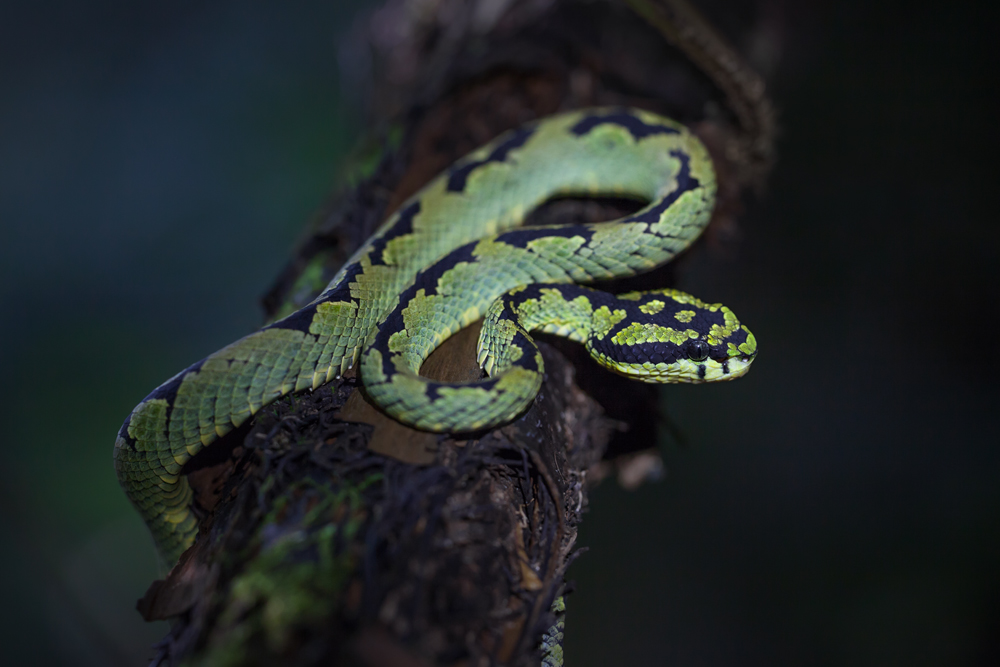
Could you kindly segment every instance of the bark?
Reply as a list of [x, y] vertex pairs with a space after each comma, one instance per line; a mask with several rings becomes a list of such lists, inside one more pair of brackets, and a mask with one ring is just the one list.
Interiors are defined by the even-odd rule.
[[[588, 483], [615, 467], [625, 483], [638, 483], [656, 471], [657, 388], [613, 376], [592, 365], [578, 346], [544, 339], [546, 377], [539, 397], [525, 415], [512, 424], [462, 440], [414, 431], [388, 419], [368, 403], [353, 376], [263, 409], [252, 424], [193, 459], [186, 469], [204, 515], [199, 540], [164, 580], [153, 585], [138, 607], [147, 619], [175, 619], [154, 664], [354, 664], [363, 665], [538, 664], [541, 634], [553, 624], [552, 601], [567, 590], [563, 577], [574, 550]], [[732, 242], [743, 189], [762, 182], [770, 164], [774, 119], [760, 79], [688, 5], [672, 0], [603, 1], [510, 0], [391, 2], [359, 24], [341, 56], [348, 66], [373, 72], [364, 80], [376, 141], [362, 146], [347, 177], [352, 184], [315, 223], [264, 303], [271, 317], [285, 304], [304, 305], [390, 211], [455, 159], [513, 126], [563, 109], [601, 105], [633, 105], [661, 112], [694, 127], [712, 151], [720, 177], [720, 201], [705, 241], [716, 248]], [[445, 380], [476, 379], [476, 325], [448, 340], [424, 365], [423, 374]], [[607, 220], [635, 209], [627, 201], [562, 199], [535, 210], [527, 224]], [[615, 291], [669, 286], [674, 265], [643, 276], [602, 286]]]

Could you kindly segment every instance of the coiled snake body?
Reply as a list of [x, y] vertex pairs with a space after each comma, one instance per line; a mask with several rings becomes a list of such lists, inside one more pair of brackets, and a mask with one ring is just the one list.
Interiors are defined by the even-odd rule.
[[[392, 417], [421, 429], [456, 433], [488, 428], [513, 419], [534, 399], [542, 380], [542, 360], [528, 333], [535, 329], [583, 341], [598, 362], [618, 372], [651, 382], [698, 382], [732, 379], [746, 372], [756, 353], [756, 340], [728, 308], [670, 290], [612, 296], [576, 284], [628, 276], [663, 265], [692, 242], [706, 225], [715, 199], [715, 176], [704, 146], [681, 124], [648, 112], [631, 109], [593, 109], [560, 114], [513, 130], [454, 164], [401, 206], [343, 267], [320, 296], [299, 311], [233, 343], [179, 373], [151, 393], [132, 412], [120, 430], [113, 453], [119, 481], [149, 527], [164, 559], [172, 564], [193, 541], [198, 528], [182, 466], [196, 453], [250, 418], [257, 410], [285, 394], [318, 388], [361, 360], [361, 378], [370, 397]], [[597, 195], [637, 198], [651, 203], [633, 215], [608, 223], [516, 228], [530, 210], [554, 196]], [[490, 377], [463, 386], [434, 382], [417, 374], [422, 362], [446, 338], [486, 314], [478, 358]]]

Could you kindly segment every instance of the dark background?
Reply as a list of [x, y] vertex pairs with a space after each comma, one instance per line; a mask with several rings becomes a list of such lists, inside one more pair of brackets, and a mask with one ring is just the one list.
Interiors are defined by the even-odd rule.
[[[1000, 665], [1000, 449], [995, 431], [998, 369], [996, 267], [999, 241], [992, 198], [998, 154], [996, 14], [983, 3], [855, 3], [763, 4], [755, 20], [774, 20], [780, 59], [770, 88], [780, 111], [779, 159], [765, 196], [749, 205], [736, 254], [698, 253], [688, 264], [679, 287], [732, 306], [760, 341], [761, 353], [750, 376], [730, 385], [667, 388], [666, 410], [687, 441], [663, 440], [667, 479], [628, 493], [608, 481], [593, 492], [579, 542], [590, 549], [570, 570], [578, 589], [569, 600], [566, 648], [569, 665]], [[338, 164], [363, 127], [363, 113], [341, 84], [337, 50], [363, 2], [175, 3], [158, 8], [130, 2], [51, 0], [0, 6], [0, 419], [0, 631], [4, 661], [13, 664], [141, 664], [167, 625], [143, 623], [132, 606], [158, 572], [151, 542], [117, 486], [111, 462], [114, 433], [137, 400], [175, 371], [251, 330], [261, 322], [256, 300], [275, 276], [305, 223], [336, 182]]]

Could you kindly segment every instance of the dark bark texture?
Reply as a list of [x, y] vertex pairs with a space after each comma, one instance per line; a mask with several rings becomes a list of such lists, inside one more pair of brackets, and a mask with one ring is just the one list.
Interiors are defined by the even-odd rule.
[[[572, 558], [589, 482], [616, 468], [624, 483], [635, 484], [656, 470], [657, 389], [605, 373], [590, 362], [580, 347], [542, 337], [547, 377], [533, 408], [512, 424], [463, 440], [413, 431], [386, 418], [368, 403], [353, 376], [264, 409], [251, 424], [195, 458], [187, 468], [203, 517], [199, 541], [161, 583], [156, 581], [138, 607], [146, 618], [175, 620], [153, 664], [270, 665], [538, 665], [541, 634], [554, 623], [552, 601], [567, 591], [563, 576]], [[488, 0], [421, 3], [394, 0], [360, 20], [342, 54], [346, 80], [367, 98], [374, 139], [360, 147], [345, 180], [352, 184], [319, 216], [264, 302], [269, 317], [306, 303], [390, 212], [452, 161], [520, 123], [568, 108], [629, 104], [663, 113], [690, 125], [703, 139], [715, 158], [720, 182], [719, 203], [704, 242], [717, 249], [733, 242], [744, 189], [762, 183], [771, 161], [773, 118], [760, 78], [689, 5], [675, 0]], [[476, 379], [476, 325], [448, 340], [423, 366], [425, 376], [450, 380]], [[561, 199], [534, 211], [527, 224], [608, 220], [629, 212], [636, 204], [618, 200]], [[674, 265], [602, 288], [616, 291], [669, 286]], [[729, 35], [738, 43], [754, 39], [753, 15]]]

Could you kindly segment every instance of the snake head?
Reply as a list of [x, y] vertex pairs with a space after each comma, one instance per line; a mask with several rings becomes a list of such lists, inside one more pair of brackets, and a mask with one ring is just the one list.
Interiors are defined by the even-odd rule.
[[697, 383], [731, 380], [746, 374], [757, 353], [757, 344], [754, 336], [729, 308], [720, 304], [709, 304], [678, 290], [667, 289], [647, 292], [634, 292], [618, 296], [617, 304], [594, 312], [606, 324], [595, 326], [586, 346], [592, 357], [607, 368], [634, 379], [654, 383]]

